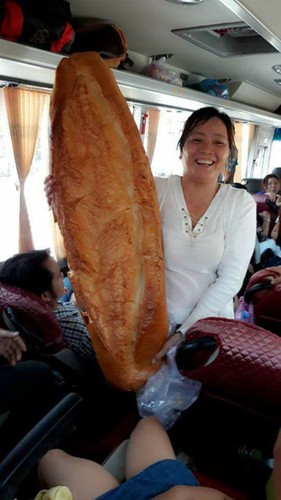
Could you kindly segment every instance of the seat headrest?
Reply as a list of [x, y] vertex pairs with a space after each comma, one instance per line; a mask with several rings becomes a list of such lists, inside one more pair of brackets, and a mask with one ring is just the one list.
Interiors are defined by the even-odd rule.
[[16, 287], [0, 283], [0, 312], [9, 305], [16, 314], [17, 318], [24, 328], [41, 337], [44, 341], [46, 351], [51, 352], [55, 352], [59, 351], [65, 347], [65, 343], [63, 339], [61, 328], [51, 308], [39, 297], [33, 293]]

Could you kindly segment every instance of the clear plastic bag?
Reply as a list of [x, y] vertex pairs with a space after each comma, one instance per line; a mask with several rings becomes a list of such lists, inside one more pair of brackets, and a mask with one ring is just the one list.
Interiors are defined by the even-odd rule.
[[202, 386], [201, 382], [190, 379], [180, 373], [177, 367], [175, 359], [175, 355], [177, 347], [173, 346], [168, 352], [166, 362], [164, 362], [158, 372], [152, 376], [142, 388], [137, 392], [137, 402], [139, 414], [143, 417], [153, 415], [159, 420], [166, 430], [172, 427], [183, 410], [185, 410], [195, 402], [199, 395]]
[[164, 66], [164, 59], [163, 61], [159, 60], [161, 61], [154, 61], [144, 68], [143, 73], [144, 75], [149, 76], [155, 79], [167, 82], [168, 83], [179, 86], [182, 86], [182, 81], [180, 77], [179, 73], [176, 72], [172, 70], [168, 69]]
[[242, 296], [239, 300], [239, 304], [235, 312], [234, 316], [236, 320], [244, 321], [250, 323], [255, 324], [254, 311], [253, 303], [247, 304]]

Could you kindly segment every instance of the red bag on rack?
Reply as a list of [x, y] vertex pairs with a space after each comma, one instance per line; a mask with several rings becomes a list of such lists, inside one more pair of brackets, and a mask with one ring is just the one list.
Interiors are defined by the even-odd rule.
[[74, 40], [74, 30], [71, 23], [72, 19], [69, 2], [62, 0], [46, 0], [42, 1], [34, 0], [0, 0], [0, 37], [7, 40], [33, 46], [42, 49], [58, 53], [67, 53], [69, 50]]
[[232, 396], [236, 402], [246, 403], [248, 407], [252, 405], [276, 410], [281, 414], [281, 338], [270, 332], [255, 325], [236, 320], [222, 318], [210, 317], [196, 322], [187, 333], [186, 340], [179, 346], [176, 357], [178, 366], [184, 374], [193, 379], [201, 381], [205, 387], [223, 395]]
[[129, 65], [133, 65], [133, 62], [127, 57], [127, 44], [126, 39], [122, 31], [114, 24], [89, 18], [73, 18], [73, 24], [75, 31], [75, 40], [70, 51], [72, 53], [88, 51], [93, 51], [98, 53], [104, 60], [110, 60], [109, 66], [117, 68], [121, 63], [128, 59]]

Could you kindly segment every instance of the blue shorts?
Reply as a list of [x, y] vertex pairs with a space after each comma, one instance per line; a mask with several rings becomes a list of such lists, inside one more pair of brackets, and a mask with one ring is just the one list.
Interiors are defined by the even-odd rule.
[[198, 482], [190, 470], [183, 463], [176, 460], [166, 459], [155, 463], [115, 488], [98, 497], [98, 500], [105, 500], [109, 499], [114, 500], [149, 500], [155, 496], [165, 492], [174, 486], [180, 485], [191, 486], [199, 486]]

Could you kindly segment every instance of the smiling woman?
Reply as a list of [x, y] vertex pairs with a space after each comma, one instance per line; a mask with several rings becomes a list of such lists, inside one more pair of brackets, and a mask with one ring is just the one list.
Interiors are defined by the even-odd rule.
[[[183, 175], [155, 179], [161, 212], [166, 279], [166, 293], [169, 318], [177, 332], [185, 334], [198, 319], [209, 316], [217, 316], [233, 318], [233, 298], [241, 287], [254, 248], [256, 228], [255, 216], [255, 204], [250, 195], [244, 190], [237, 190], [229, 185], [218, 183], [218, 177], [226, 167], [231, 149], [234, 144], [234, 127], [228, 115], [219, 112], [216, 108], [206, 107], [196, 111], [188, 118], [179, 142], [180, 154], [183, 165]], [[167, 342], [156, 358], [163, 356], [171, 342], [176, 342], [180, 335], [176, 335]]]

